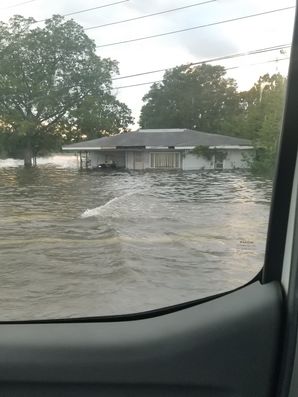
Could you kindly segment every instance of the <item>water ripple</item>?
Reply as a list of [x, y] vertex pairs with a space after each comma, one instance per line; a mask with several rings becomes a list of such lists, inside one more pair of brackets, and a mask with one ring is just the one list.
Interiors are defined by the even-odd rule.
[[242, 172], [150, 172], [146, 173], [130, 172], [78, 172], [74, 166], [74, 160], [69, 161], [64, 159], [47, 160], [40, 167], [29, 170], [22, 168], [17, 160], [0, 160], [0, 261], [1, 265], [0, 292], [1, 320], [30, 319], [119, 314], [147, 310], [202, 297], [239, 286], [253, 277], [262, 265], [271, 191], [271, 182]]

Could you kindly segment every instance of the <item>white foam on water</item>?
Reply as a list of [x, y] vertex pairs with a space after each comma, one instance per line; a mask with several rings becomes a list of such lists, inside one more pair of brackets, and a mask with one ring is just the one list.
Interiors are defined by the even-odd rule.
[[[108, 215], [117, 216], [118, 216], [121, 211], [123, 204], [125, 204], [125, 200], [129, 197], [138, 193], [139, 192], [130, 192], [114, 198], [102, 205], [94, 208], [85, 210], [81, 215], [81, 218], [85, 218]], [[127, 206], [123, 207], [127, 209]]]
[[[57, 168], [77, 168], [78, 166], [77, 160], [75, 156], [62, 155], [56, 154], [58, 155], [54, 155], [46, 157], [38, 157], [37, 160], [37, 165], [51, 165]], [[14, 168], [19, 167], [24, 165], [24, 161], [20, 159], [16, 159], [8, 158], [6, 159], [0, 159], [0, 168]]]
[[58, 168], [77, 168], [78, 166], [77, 160], [75, 156], [61, 155], [53, 155], [53, 156], [37, 158], [37, 165], [53, 165], [57, 167]]
[[15, 168], [23, 165], [23, 160], [17, 159], [7, 158], [9, 159], [0, 159], [0, 168]]

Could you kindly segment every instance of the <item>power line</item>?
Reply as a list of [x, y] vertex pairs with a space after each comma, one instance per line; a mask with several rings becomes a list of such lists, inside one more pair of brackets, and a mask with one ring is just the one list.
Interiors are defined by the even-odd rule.
[[144, 40], [150, 39], [158, 37], [170, 35], [180, 33], [197, 29], [204, 28], [237, 21], [249, 18], [270, 14], [287, 10], [295, 8], [295, 6], [288, 6], [290, 7], [286, 7], [277, 9], [249, 15], [235, 18], [216, 22], [211, 23], [202, 25], [195, 26], [178, 30], [162, 33], [153, 35], [140, 37], [132, 39], [121, 41], [110, 43], [99, 45], [97, 45], [97, 48], [101, 48], [105, 47], [112, 46], [134, 42]]
[[[270, 63], [275, 62], [283, 61], [291, 59], [288, 57], [284, 58], [277, 59], [261, 62], [260, 62], [247, 65], [236, 66], [225, 68], [225, 70], [229, 70], [238, 69], [243, 67], [252, 66]], [[146, 85], [151, 85], [155, 83], [160, 83], [164, 80], [155, 80], [157, 81], [146, 82], [128, 85], [124, 86], [115, 87], [112, 89], [120, 89], [129, 88]]]
[[[281, 45], [273, 46], [250, 51], [246, 52], [238, 53], [225, 56], [208, 59], [202, 61], [194, 62], [185, 65], [193, 66], [202, 64], [206, 63], [210, 63], [238, 57], [254, 55], [256, 54], [274, 51], [283, 49], [291, 47], [291, 44], [283, 44]], [[116, 77], [115, 77], [111, 80], [119, 80], [128, 78], [139, 77], [137, 76], [152, 74], [165, 71], [172, 68], [165, 68], [161, 69], [158, 69], [139, 73], [128, 75]]]
[[139, 83], [130, 85], [115, 87], [112, 88], [115, 89], [121, 89], [134, 87], [146, 85], [150, 85], [156, 83], [160, 83], [163, 81], [161, 80], [155, 80], [155, 81]]
[[[105, 4], [103, 5], [90, 8], [76, 11], [68, 13], [61, 15], [64, 17], [70, 16], [92, 11], [95, 10], [112, 6], [116, 5], [130, 1], [131, 0], [122, 0], [116, 2]], [[43, 22], [47, 19], [43, 19], [41, 20], [36, 21], [36, 23]], [[30, 0], [33, 1], [37, 1], [35, 0]]]
[[118, 24], [125, 23], [142, 19], [155, 16], [172, 12], [178, 11], [205, 4], [210, 3], [217, 1], [218, 0], [208, 0], [203, 2], [202, 2], [184, 6], [153, 13], [140, 16], [123, 20], [107, 23], [90, 27], [85, 28], [85, 30], [89, 30], [94, 29], [105, 27]]
[[23, 5], [37, 1], [39, 0], [26, 0], [28, 1], [19, 2], [21, 3], [16, 3], [16, 4], [4, 7], [2, 7], [0, 8], [1, 10], [8, 9], [20, 6], [21, 5]]

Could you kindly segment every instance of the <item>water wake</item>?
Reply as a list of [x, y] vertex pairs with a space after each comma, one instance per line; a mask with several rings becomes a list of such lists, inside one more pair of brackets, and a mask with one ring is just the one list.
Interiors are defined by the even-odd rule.
[[13, 168], [18, 167], [23, 165], [23, 160], [9, 158], [7, 159], [0, 159], [0, 168]]
[[40, 165], [52, 165], [56, 167], [57, 168], [78, 168], [78, 165], [77, 160], [75, 156], [61, 155], [54, 155], [47, 157], [43, 157], [37, 158], [37, 164]]
[[134, 195], [138, 192], [131, 192], [125, 194], [121, 196], [116, 197], [110, 200], [104, 204], [100, 206], [90, 209], [85, 210], [81, 215], [81, 218], [86, 218], [100, 216], [111, 214], [111, 210], [115, 212], [115, 214], [119, 214], [120, 206], [121, 202], [122, 204], [124, 203], [126, 198], [130, 196]]
[[[37, 160], [37, 165], [50, 165], [55, 167], [56, 168], [76, 168], [78, 167], [77, 160], [75, 156], [61, 155], [52, 155], [54, 156], [44, 157], [38, 157]], [[24, 165], [24, 161], [20, 159], [6, 158], [8, 159], [0, 159], [0, 168], [14, 168], [19, 167]]]

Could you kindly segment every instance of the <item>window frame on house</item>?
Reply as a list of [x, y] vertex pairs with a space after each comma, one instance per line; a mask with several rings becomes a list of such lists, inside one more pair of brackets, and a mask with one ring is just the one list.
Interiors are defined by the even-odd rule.
[[[163, 151], [161, 152], [150, 152], [150, 168], [157, 169], [180, 169], [181, 167], [181, 155], [179, 152], [173, 151]], [[164, 166], [160, 164], [160, 163], [165, 160], [166, 161], [166, 165]], [[175, 166], [168, 166], [172, 164]], [[171, 160], [170, 157], [174, 157]], [[163, 156], [165, 159], [161, 158]]]

